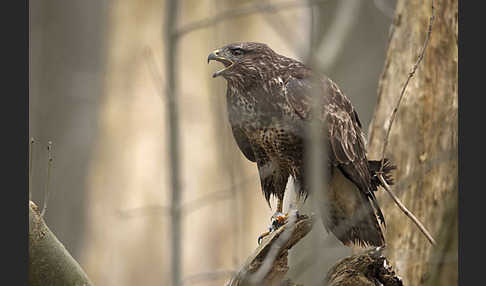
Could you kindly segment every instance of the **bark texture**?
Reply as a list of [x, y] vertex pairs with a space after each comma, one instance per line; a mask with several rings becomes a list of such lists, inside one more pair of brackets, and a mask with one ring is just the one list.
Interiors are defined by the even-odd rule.
[[403, 286], [401, 277], [397, 276], [395, 272], [386, 257], [382, 256], [382, 248], [376, 248], [365, 251], [360, 254], [349, 256], [341, 260], [330, 269], [327, 275], [323, 285], [332, 286], [374, 286], [378, 285], [387, 286]]
[[313, 222], [313, 218], [303, 215], [296, 219], [295, 223], [287, 223], [265, 238], [262, 242], [248, 258], [241, 268], [238, 271], [235, 276], [228, 281], [224, 286], [254, 286], [258, 285], [279, 286], [286, 286], [297, 285], [288, 279], [283, 279], [289, 269], [288, 262], [288, 253], [291, 248], [310, 232]]
[[[384, 191], [378, 197], [387, 221], [386, 238], [387, 246], [386, 250], [387, 256], [395, 267], [398, 274], [403, 277], [403, 285], [420, 285], [429, 284], [432, 278], [439, 280], [432, 285], [457, 285], [457, 241], [458, 237], [457, 226], [458, 164], [457, 158], [458, 130], [458, 96], [457, 92], [458, 32], [458, 4], [456, 0], [435, 0], [434, 4], [435, 8], [435, 19], [430, 39], [424, 58], [410, 82], [393, 124], [385, 156], [391, 159], [398, 166], [395, 174], [396, 184], [392, 189], [402, 201], [417, 217], [431, 233], [438, 245], [433, 247], [418, 229], [394, 204]], [[368, 153], [370, 159], [377, 159], [381, 157], [386, 131], [390, 123], [390, 116], [397, 103], [403, 85], [418, 57], [425, 40], [432, 6], [431, 0], [403, 0], [398, 1], [393, 24], [390, 31], [390, 40], [384, 70], [379, 83], [377, 104], [374, 118], [370, 125]]]
[[29, 203], [29, 261], [28, 284], [32, 286], [41, 285], [49, 285], [53, 286], [60, 285], [87, 286], [93, 285], [85, 273], [77, 262], [72, 257], [46, 225], [40, 215], [37, 207], [31, 200]]

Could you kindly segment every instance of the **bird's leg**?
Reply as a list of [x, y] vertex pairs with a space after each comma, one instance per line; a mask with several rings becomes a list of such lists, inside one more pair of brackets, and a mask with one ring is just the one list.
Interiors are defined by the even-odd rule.
[[297, 195], [290, 203], [288, 209], [288, 210], [284, 215], [282, 212], [282, 208], [280, 208], [280, 212], [278, 209], [277, 211], [272, 217], [272, 222], [275, 226], [275, 229], [277, 229], [281, 226], [286, 223], [292, 211], [293, 212], [294, 210], [296, 218], [299, 218], [300, 215], [298, 211], [298, 204], [300, 201], [300, 195]]
[[[258, 244], [260, 244], [263, 238], [267, 236], [280, 227], [286, 223], [289, 217], [290, 209], [294, 209], [291, 206], [286, 214], [283, 213], [283, 199], [277, 199], [277, 207], [276, 211], [271, 217], [271, 223], [268, 231], [262, 234], [258, 237]], [[296, 209], [296, 215], [298, 218], [298, 213]]]
[[271, 220], [270, 232], [275, 230], [279, 228], [280, 226], [284, 224], [288, 217], [288, 212], [287, 214], [283, 214], [283, 199], [277, 199], [277, 208], [276, 212], [272, 215]]
[[285, 215], [282, 213], [283, 209], [283, 199], [277, 198], [277, 207], [276, 211], [271, 217], [271, 223], [267, 231], [261, 234], [258, 238], [258, 244], [260, 244], [263, 238], [267, 236], [274, 231], [284, 223], [286, 219]]
[[298, 202], [300, 202], [300, 196], [298, 193], [297, 195], [292, 201], [289, 205], [289, 207], [287, 213], [283, 214], [283, 200], [278, 200], [277, 209], [277, 211], [273, 214], [271, 219], [272, 221], [271, 228], [270, 226], [271, 231], [270, 232], [275, 230], [286, 223], [288, 219], [291, 212], [295, 210], [295, 215], [297, 219], [299, 217], [298, 208]]

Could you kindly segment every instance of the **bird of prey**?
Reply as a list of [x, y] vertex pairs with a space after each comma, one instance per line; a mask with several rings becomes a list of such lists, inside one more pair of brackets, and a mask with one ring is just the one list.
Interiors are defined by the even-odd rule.
[[[326, 158], [322, 158], [323, 166], [327, 166], [323, 171], [327, 180], [327, 210], [323, 217], [324, 228], [333, 233], [344, 245], [373, 246], [384, 246], [384, 238], [380, 223], [384, 225], [384, 218], [374, 195], [380, 184], [377, 176], [378, 170], [389, 184], [393, 183], [389, 173], [394, 167], [386, 159], [382, 161], [371, 161], [366, 158], [366, 143], [357, 113], [350, 101], [332, 80], [313, 71], [301, 62], [276, 53], [264, 43], [243, 42], [229, 44], [208, 54], [208, 63], [213, 59], [223, 64], [224, 68], [214, 73], [213, 78], [221, 76], [227, 81], [227, 90], [226, 97], [229, 120], [234, 138], [239, 148], [247, 159], [257, 164], [262, 190], [268, 205], [271, 195], [277, 198], [277, 214], [282, 214], [283, 200], [287, 181], [291, 175], [295, 182], [297, 197], [306, 199], [310, 189], [306, 169], [305, 153], [308, 147], [308, 130], [313, 118], [323, 123], [321, 132], [325, 136], [327, 152]], [[317, 114], [313, 114], [312, 97], [316, 93], [323, 102]]]

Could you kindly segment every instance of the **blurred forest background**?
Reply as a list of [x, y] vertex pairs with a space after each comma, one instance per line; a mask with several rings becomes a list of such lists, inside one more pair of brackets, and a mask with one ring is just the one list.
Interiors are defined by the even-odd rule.
[[[167, 143], [168, 129], [165, 88], [165, 32], [166, 2], [161, 0], [127, 1], [109, 0], [35, 0], [30, 2], [30, 65], [29, 134], [36, 139], [33, 149], [32, 199], [41, 207], [47, 176], [47, 141], [52, 140], [54, 161], [49, 184], [50, 195], [45, 221], [96, 285], [171, 285], [170, 202], [170, 165]], [[353, 102], [365, 127], [369, 125], [377, 100], [378, 81], [384, 66], [390, 28], [396, 1], [380, 0], [272, 1], [180, 0], [177, 19], [178, 27], [234, 9], [247, 9], [258, 4], [300, 3], [280, 10], [259, 10], [183, 34], [176, 45], [177, 91], [180, 131], [179, 151], [181, 180], [182, 232], [181, 274], [184, 285], [221, 285], [256, 247], [258, 235], [266, 230], [273, 212], [266, 204], [262, 195], [256, 166], [245, 159], [233, 140], [227, 119], [225, 98], [226, 82], [210, 77], [220, 66], [206, 62], [209, 52], [230, 42], [245, 41], [265, 42], [278, 53], [306, 62], [312, 49], [319, 69], [333, 79]], [[321, 228], [313, 229], [322, 237], [320, 250], [325, 254], [318, 266], [324, 270], [352, 252]], [[291, 273], [296, 283], [305, 281], [305, 271]], [[305, 240], [296, 247], [302, 253], [309, 249]]]

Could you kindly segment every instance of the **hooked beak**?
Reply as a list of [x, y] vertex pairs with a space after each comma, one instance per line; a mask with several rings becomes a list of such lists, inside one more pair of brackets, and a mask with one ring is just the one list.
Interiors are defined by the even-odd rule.
[[208, 65], [210, 61], [213, 60], [220, 62], [226, 67], [214, 73], [212, 76], [214, 78], [220, 75], [226, 70], [233, 66], [234, 62], [227, 58], [222, 56], [221, 55], [219, 50], [216, 50], [209, 54], [208, 59]]

